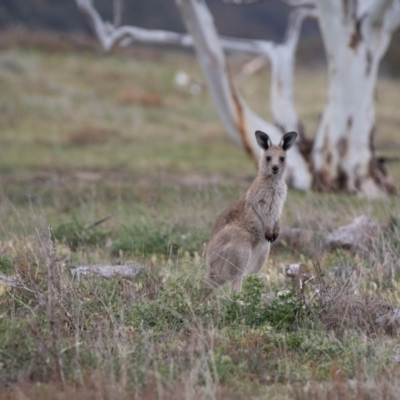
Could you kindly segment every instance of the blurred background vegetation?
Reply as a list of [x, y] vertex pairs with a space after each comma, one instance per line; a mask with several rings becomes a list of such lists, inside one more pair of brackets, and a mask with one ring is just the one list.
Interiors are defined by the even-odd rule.
[[[0, 30], [9, 29], [18, 27], [36, 31], [40, 30], [53, 31], [62, 34], [80, 34], [91, 35], [90, 29], [82, 14], [78, 11], [75, 1], [39, 0], [2, 0], [0, 4]], [[275, 0], [249, 6], [234, 6], [225, 4], [220, 0], [208, 0], [208, 4], [214, 16], [218, 29], [221, 34], [246, 38], [260, 38], [281, 41], [284, 35], [289, 7]], [[183, 32], [184, 28], [176, 6], [174, 0], [148, 0], [144, 1], [130, 1], [125, 4], [123, 20], [123, 24], [131, 24], [150, 29], [163, 29]], [[324, 58], [317, 25], [314, 21], [306, 21], [303, 28], [303, 38], [300, 45], [300, 63], [322, 63]], [[381, 71], [384, 75], [400, 76], [400, 31], [394, 35], [388, 52], [382, 64]], [[112, 0], [96, 0], [95, 5], [102, 15], [111, 18], [112, 10]]]

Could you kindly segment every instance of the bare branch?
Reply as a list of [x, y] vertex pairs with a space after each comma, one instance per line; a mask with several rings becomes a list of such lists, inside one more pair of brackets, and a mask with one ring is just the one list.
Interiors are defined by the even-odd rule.
[[385, 26], [386, 30], [390, 33], [394, 32], [396, 30], [400, 27], [400, 0], [395, 0], [392, 6], [392, 9], [389, 16], [388, 17], [387, 22]]
[[293, 9], [290, 15], [285, 41], [281, 44], [277, 44], [273, 42], [258, 40], [245, 40], [229, 38], [222, 38], [221, 43], [226, 50], [234, 50], [247, 52], [255, 54], [259, 54], [264, 57], [268, 58], [271, 66], [271, 86], [270, 93], [272, 113], [274, 118], [274, 122], [284, 131], [295, 130], [302, 134], [301, 126], [293, 101], [293, 80], [296, 51], [303, 21], [307, 18], [318, 18], [317, 10], [303, 7]]
[[236, 50], [261, 55], [269, 60], [271, 67], [271, 86], [270, 93], [272, 113], [274, 118], [274, 122], [284, 131], [295, 130], [302, 134], [301, 124], [294, 106], [293, 99], [293, 80], [296, 51], [303, 21], [307, 18], [317, 18], [318, 14], [316, 9], [301, 7], [293, 10], [290, 15], [285, 41], [281, 44], [277, 44], [273, 42], [258, 40], [248, 40], [228, 38], [221, 38], [221, 43], [225, 50]]
[[290, 6], [295, 7], [314, 7], [316, 4], [314, 0], [280, 0]]
[[[197, 35], [196, 44], [190, 35], [158, 30], [149, 30], [132, 26], [122, 26], [117, 28], [112, 24], [104, 21], [94, 7], [93, 0], [76, 0], [79, 7], [89, 20], [104, 50], [109, 51], [118, 44], [125, 45], [133, 41], [145, 43], [158, 43], [191, 47], [195, 47], [199, 55], [200, 61], [204, 63], [210, 90], [220, 111], [222, 119], [227, 127], [230, 134], [236, 142], [244, 147], [253, 158], [258, 159], [259, 149], [254, 137], [254, 131], [262, 127], [273, 138], [278, 141], [283, 130], [299, 130], [300, 125], [293, 103], [292, 86], [295, 50], [302, 20], [309, 15], [310, 10], [301, 11], [294, 20], [288, 34], [288, 42], [281, 45], [266, 41], [256, 40], [247, 40], [224, 37], [220, 38], [216, 32], [211, 15], [202, 0], [195, 5], [189, 0], [177, 0], [178, 6], [190, 13], [190, 22], [186, 24], [191, 33]], [[232, 79], [226, 72], [228, 68], [222, 49], [226, 50], [242, 51], [263, 56], [268, 59], [272, 67], [271, 101], [275, 122], [279, 128], [274, 126], [253, 113], [244, 102], [234, 86]], [[287, 176], [297, 175], [292, 180], [294, 187], [306, 189], [310, 184], [310, 175], [306, 165], [299, 152], [296, 156], [292, 150], [290, 165]], [[300, 164], [304, 167], [302, 172], [294, 166]], [[213, 65], [213, 75], [209, 65]], [[225, 80], [220, 81], [223, 75]]]
[[[108, 52], [114, 47], [119, 44], [125, 46], [133, 42], [150, 43], [158, 43], [191, 47], [193, 46], [193, 41], [191, 35], [162, 30], [150, 30], [133, 26], [125, 26], [117, 27], [121, 19], [121, 15], [123, 8], [123, 0], [114, 0], [114, 25], [107, 21], [103, 21], [101, 16], [94, 7], [92, 0], [76, 0], [80, 9], [86, 16], [90, 22], [101, 44], [104, 51]], [[230, 51], [239, 51], [264, 56], [270, 60], [274, 57], [273, 53], [277, 45], [274, 42], [262, 40], [253, 40], [225, 37], [221, 37], [220, 41], [223, 48]], [[296, 46], [302, 23], [305, 18], [316, 18], [317, 14], [314, 9], [304, 8], [293, 11], [290, 18], [288, 30], [286, 36], [286, 42], [291, 42], [292, 46]]]
[[[94, 29], [95, 33], [101, 44], [104, 51], [108, 52], [115, 46], [125, 39], [130, 38], [134, 41], [145, 43], [159, 43], [186, 46], [191, 46], [192, 42], [190, 36], [168, 31], [158, 30], [149, 30], [132, 26], [122, 26], [118, 28], [114, 27], [110, 22], [103, 21], [100, 15], [94, 7], [92, 0], [76, 0], [78, 6], [83, 13], [84, 13]], [[119, 7], [123, 7], [121, 2]], [[118, 23], [118, 18], [115, 19]]]
[[[315, 6], [315, 1], [311, 0], [280, 0], [284, 3], [290, 6], [295, 7], [311, 7]], [[222, 0], [223, 2], [227, 4], [238, 5], [248, 5], [267, 2], [269, 0]]]
[[[122, 26], [117, 28], [109, 22], [104, 21], [93, 5], [92, 0], [76, 0], [80, 9], [86, 16], [90, 22], [101, 44], [104, 51], [108, 52], [114, 47], [119, 44], [125, 46], [133, 42], [150, 43], [158, 43], [183, 46], [186, 47], [193, 47], [193, 41], [191, 35], [162, 30], [149, 30], [133, 26]], [[239, 51], [258, 55], [262, 55], [270, 59], [274, 56], [272, 54], [276, 43], [262, 40], [250, 40], [237, 38], [221, 37], [220, 40], [221, 44], [225, 50], [234, 51]], [[123, 6], [121, 0], [115, 2], [122, 4], [119, 7]]]
[[114, 13], [114, 27], [116, 28], [120, 26], [122, 22], [122, 16], [124, 8], [124, 0], [115, 0], [113, 1]]
[[227, 4], [240, 5], [246, 5], [255, 4], [265, 2], [268, 0], [222, 0], [223, 2]]
[[276, 45], [274, 42], [262, 40], [251, 40], [236, 38], [225, 37], [221, 37], [220, 42], [222, 46], [225, 50], [245, 52], [248, 53], [262, 55], [270, 59], [273, 57], [273, 53]]
[[[282, 131], [266, 121], [252, 111], [244, 101], [234, 84], [227, 63], [212, 16], [204, 0], [176, 0], [176, 4], [180, 10], [186, 26], [192, 36], [199, 61], [218, 112], [230, 136], [240, 145], [255, 159], [259, 158], [259, 149], [253, 133], [258, 129], [267, 133], [273, 141], [280, 141]], [[296, 147], [288, 157], [287, 179], [290, 179], [293, 186], [299, 188], [307, 189], [310, 184], [310, 174], [299, 151]]]
[[375, 0], [371, 2], [371, 5], [369, 9], [369, 17], [370, 23], [374, 26], [382, 26], [383, 22], [384, 19], [386, 14], [391, 7], [393, 3], [393, 0]]
[[[115, 0], [114, 8], [116, 15], [113, 23], [105, 22], [94, 8], [92, 0], [76, 0], [79, 7], [91, 23], [104, 49], [108, 51], [117, 44], [126, 44], [132, 41], [176, 45], [195, 48], [210, 91], [222, 120], [230, 136], [254, 158], [259, 158], [259, 150], [252, 134], [257, 129], [265, 130], [275, 142], [284, 130], [302, 130], [293, 102], [293, 82], [296, 48], [304, 18], [317, 16], [328, 61], [328, 100], [311, 149], [305, 149], [304, 154], [292, 151], [288, 159], [287, 178], [293, 186], [303, 190], [312, 187], [324, 190], [344, 190], [377, 197], [393, 190], [393, 183], [384, 167], [379, 163], [374, 150], [368, 145], [375, 117], [374, 110], [373, 89], [376, 84], [378, 65], [389, 44], [392, 32], [400, 25], [400, 0], [350, 0], [346, 1], [328, 0], [281, 0], [296, 9], [291, 15], [284, 43], [278, 44], [257, 40], [243, 40], [231, 38], [221, 38], [216, 31], [212, 17], [204, 0], [175, 0], [181, 12], [190, 35], [164, 31], [152, 31], [130, 26], [119, 26], [121, 11], [122, 0]], [[263, 120], [248, 107], [235, 87], [222, 49], [240, 51], [261, 55], [269, 60], [271, 65], [271, 105], [275, 126]], [[261, 0], [224, 0], [228, 2], [238, 4], [261, 2]], [[306, 161], [307, 156], [311, 158], [312, 172]]]
[[[103, 50], [107, 52], [120, 43], [124, 46], [133, 42], [150, 43], [158, 43], [191, 47], [193, 46], [193, 41], [191, 35], [162, 30], [150, 30], [133, 26], [123, 26], [119, 27], [113, 26], [109, 21], [104, 21], [93, 5], [92, 0], [76, 0], [80, 9], [86, 16], [90, 22], [102, 46]], [[247, 40], [235, 38], [221, 37], [221, 43], [225, 50], [240, 51], [270, 57], [274, 43], [260, 40]], [[122, 8], [122, 0], [117, 1]]]
[[314, 8], [301, 7], [295, 9], [290, 13], [289, 18], [288, 27], [286, 31], [285, 43], [289, 44], [293, 46], [297, 46], [298, 40], [300, 35], [302, 24], [305, 19], [318, 19], [318, 11]]

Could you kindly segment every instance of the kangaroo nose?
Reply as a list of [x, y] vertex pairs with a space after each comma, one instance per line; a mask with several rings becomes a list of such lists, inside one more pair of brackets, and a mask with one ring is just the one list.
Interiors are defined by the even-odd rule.
[[272, 167], [272, 172], [275, 174], [279, 171], [279, 167], [275, 165], [273, 166]]

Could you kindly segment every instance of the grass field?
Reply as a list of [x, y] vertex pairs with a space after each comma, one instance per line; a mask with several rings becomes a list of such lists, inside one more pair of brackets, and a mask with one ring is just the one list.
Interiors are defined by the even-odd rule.
[[[276, 248], [259, 276], [247, 279], [243, 293], [231, 296], [226, 289], [204, 300], [201, 290], [204, 267], [202, 253], [211, 225], [220, 211], [245, 191], [256, 173], [254, 163], [228, 139], [206, 92], [195, 97], [173, 86], [174, 73], [181, 68], [200, 81], [202, 77], [194, 59], [189, 54], [140, 49], [128, 53], [102, 56], [92, 49], [56, 51], [51, 46], [3, 46], [0, 50], [0, 273], [20, 276], [24, 287], [15, 290], [0, 284], [0, 399], [132, 399], [396, 399], [400, 397], [400, 344], [395, 323], [380, 328], [375, 321], [382, 307], [398, 307], [400, 303], [399, 227], [400, 203], [397, 196], [371, 202], [354, 196], [289, 191], [281, 225], [331, 230], [365, 213], [384, 227], [392, 220], [391, 226], [375, 238], [371, 250], [361, 256], [339, 251], [308, 258], [285, 247]], [[383, 155], [398, 156], [400, 148], [398, 103], [400, 99], [400, 81], [381, 78], [377, 90], [377, 145]], [[297, 72], [296, 101], [309, 133], [315, 130], [324, 102], [325, 71], [302, 68]], [[139, 264], [144, 268], [135, 279], [75, 279], [70, 272], [71, 267], [92, 264]], [[286, 265], [301, 260], [312, 269], [317, 260], [325, 276], [323, 284], [310, 284], [306, 292], [307, 308], [283, 273]], [[268, 117], [268, 75], [265, 71], [241, 83], [246, 98], [255, 109]], [[334, 301], [322, 304], [313, 294], [317, 287], [335, 292]], [[329, 273], [337, 266], [353, 267], [358, 272], [343, 280]], [[397, 184], [400, 180], [400, 167], [395, 163], [388, 166]], [[233, 58], [233, 71], [239, 66], [240, 58]], [[93, 227], [95, 222], [109, 216], [106, 222]], [[265, 306], [271, 293], [279, 294]]]

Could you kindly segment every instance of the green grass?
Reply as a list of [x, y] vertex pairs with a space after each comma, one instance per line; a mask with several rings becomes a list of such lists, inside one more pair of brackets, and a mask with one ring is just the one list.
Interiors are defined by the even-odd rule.
[[[225, 288], [205, 299], [202, 292], [204, 269], [203, 251], [212, 225], [219, 212], [246, 190], [256, 172], [253, 162], [228, 139], [206, 92], [194, 97], [173, 87], [174, 72], [182, 68], [201, 81], [200, 71], [191, 55], [145, 50], [105, 57], [89, 51], [49, 52], [42, 48], [2, 48], [1, 55], [13, 68], [0, 67], [0, 274], [20, 274], [22, 287], [13, 290], [0, 284], [0, 398], [63, 398], [212, 399], [337, 399], [394, 399], [399, 397], [398, 340], [392, 329], [378, 329], [365, 315], [377, 311], [364, 302], [369, 298], [373, 305], [399, 304], [400, 270], [398, 264], [400, 204], [396, 196], [372, 202], [352, 196], [289, 191], [281, 225], [331, 230], [364, 213], [385, 225], [392, 217], [390, 229], [377, 239], [375, 248], [362, 257], [341, 251], [325, 254], [316, 261], [283, 247], [274, 250], [260, 275], [247, 279], [242, 293], [230, 295]], [[399, 147], [397, 106], [400, 81], [383, 79], [378, 82], [377, 145], [383, 154], [397, 156]], [[324, 101], [324, 71], [299, 69], [295, 97], [309, 133], [314, 132]], [[310, 265], [319, 260], [329, 289], [354, 303], [354, 307], [342, 308], [344, 302], [327, 303], [314, 296], [319, 284], [310, 282], [302, 296], [283, 275], [286, 264], [300, 261]], [[69, 271], [73, 266], [93, 264], [141, 264], [143, 269], [136, 279], [75, 279]], [[261, 72], [241, 84], [248, 102], [268, 117], [268, 72]], [[342, 266], [358, 265], [361, 274], [345, 283], [330, 276], [331, 268]], [[400, 179], [400, 167], [394, 163], [389, 166], [397, 184]], [[233, 71], [239, 62], [233, 59]], [[95, 223], [110, 215], [104, 223]]]

